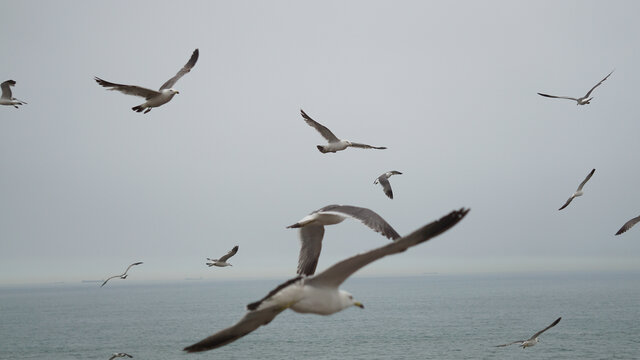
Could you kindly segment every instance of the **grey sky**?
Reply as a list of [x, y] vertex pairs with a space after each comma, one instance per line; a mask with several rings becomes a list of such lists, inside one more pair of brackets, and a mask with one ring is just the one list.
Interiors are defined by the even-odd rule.
[[[625, 221], [640, 214], [639, 111], [636, 103], [640, 56], [636, 36], [640, 31], [638, 2], [549, 1], [523, 2], [324, 1], [130, 2], [3, 2], [1, 80], [15, 79], [14, 96], [30, 103], [19, 109], [0, 107], [0, 284], [104, 279], [137, 260], [145, 263], [131, 272], [130, 280], [293, 276], [299, 248], [297, 231], [284, 228], [310, 212], [333, 202], [367, 207], [379, 213], [403, 235], [458, 207], [467, 206], [473, 210], [454, 230], [431, 242], [368, 267], [358, 274], [410, 274], [453, 272], [640, 269], [640, 228], [616, 237], [612, 236]], [[200, 48], [200, 60], [174, 87], [181, 92], [169, 103], [144, 115], [131, 111], [142, 99], [103, 89], [92, 77], [157, 89], [185, 63], [195, 48]], [[318, 270], [356, 253], [384, 244], [386, 240], [353, 220], [327, 228]], [[300, 108], [342, 138], [389, 148], [385, 150], [348, 149], [336, 154], [322, 154], [314, 147], [325, 140], [299, 116]], [[614, 74], [595, 91], [592, 104], [578, 107], [572, 101], [542, 98], [536, 92], [580, 97], [614, 68]], [[204, 262], [239, 244], [232, 268], [210, 269]], [[391, 179], [395, 200], [389, 200], [372, 181], [388, 169], [404, 173]], [[579, 198], [561, 212], [557, 211], [593, 167], [597, 170]]]

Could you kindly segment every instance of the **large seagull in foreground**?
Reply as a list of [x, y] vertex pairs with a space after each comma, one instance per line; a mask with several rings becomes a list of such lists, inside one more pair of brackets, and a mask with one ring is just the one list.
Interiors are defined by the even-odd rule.
[[559, 210], [561, 210], [568, 206], [572, 201], [575, 197], [581, 196], [583, 195], [583, 191], [582, 190], [584, 186], [589, 180], [591, 178], [595, 171], [595, 169], [592, 169], [591, 171], [579, 186], [574, 194], [571, 195], [566, 202]]
[[603, 83], [613, 72], [612, 70], [604, 79], [603, 79], [589, 90], [585, 96], [578, 98], [569, 97], [565, 96], [557, 96], [540, 93], [538, 93], [540, 96], [552, 98], [556, 98], [573, 100], [577, 102], [576, 106], [577, 105], [583, 105], [590, 104], [590, 102], [593, 98], [594, 97], [590, 97], [590, 95], [594, 89]]
[[360, 143], [356, 143], [346, 140], [342, 140], [338, 138], [326, 127], [317, 122], [310, 117], [301, 109], [300, 111], [302, 116], [308, 125], [314, 128], [328, 141], [328, 145], [317, 145], [318, 150], [323, 153], [333, 152], [334, 153], [338, 151], [344, 150], [349, 147], [363, 148], [366, 149], [386, 149], [386, 147], [377, 147], [365, 144]]
[[495, 347], [503, 347], [518, 343], [521, 345], [518, 345], [524, 349], [527, 347], [530, 347], [536, 345], [539, 341], [538, 337], [543, 333], [549, 329], [553, 327], [559, 323], [561, 319], [561, 317], [557, 319], [551, 324], [542, 330], [539, 331], [533, 335], [533, 336], [526, 340], [520, 340], [511, 342], [506, 344], [498, 345]]
[[18, 109], [18, 105], [28, 104], [25, 102], [12, 97], [12, 92], [10, 87], [16, 85], [16, 81], [12, 80], [8, 80], [1, 83], [0, 87], [2, 91], [2, 95], [0, 97], [0, 105], [6, 105], [13, 106]]
[[139, 105], [132, 108], [133, 111], [148, 113], [154, 107], [158, 107], [170, 101], [174, 95], [179, 93], [178, 91], [172, 88], [172, 87], [178, 80], [192, 69], [198, 60], [199, 50], [195, 49], [191, 57], [181, 70], [173, 77], [165, 82], [158, 91], [145, 88], [133, 85], [126, 85], [109, 82], [97, 77], [94, 78], [97, 83], [109, 90], [116, 90], [129, 95], [144, 97], [147, 101]]
[[329, 315], [353, 306], [364, 307], [361, 303], [355, 300], [351, 294], [338, 288], [343, 282], [359, 269], [385, 256], [402, 252], [411, 247], [426, 241], [444, 232], [454, 226], [468, 213], [469, 209], [459, 209], [415, 231], [411, 234], [389, 244], [349, 258], [337, 263], [319, 274], [309, 277], [301, 276], [288, 280], [277, 287], [260, 300], [247, 305], [247, 311], [243, 318], [237, 323], [185, 348], [186, 352], [199, 352], [214, 349], [230, 343], [269, 323], [280, 313], [288, 308], [299, 313], [312, 313], [322, 315]]
[[353, 218], [358, 220], [373, 230], [392, 240], [397, 239], [401, 237], [382, 217], [370, 209], [347, 205], [328, 205], [306, 216], [298, 222], [286, 228], [300, 228], [299, 234], [301, 246], [298, 263], [297, 274], [302, 275], [313, 275], [316, 269], [322, 246], [325, 225], [331, 225], [339, 223], [348, 218]]

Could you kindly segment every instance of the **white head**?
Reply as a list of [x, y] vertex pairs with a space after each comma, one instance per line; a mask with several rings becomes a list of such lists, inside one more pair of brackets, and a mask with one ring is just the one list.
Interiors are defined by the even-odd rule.
[[178, 94], [179, 94], [179, 91], [172, 88], [168, 88], [170, 89], [163, 89], [163, 92], [167, 92], [173, 95]]
[[364, 305], [361, 303], [355, 300], [352, 295], [348, 292], [343, 290], [339, 290], [339, 296], [341, 303], [342, 310], [352, 306], [356, 306], [362, 308], [360, 309], [364, 309]]

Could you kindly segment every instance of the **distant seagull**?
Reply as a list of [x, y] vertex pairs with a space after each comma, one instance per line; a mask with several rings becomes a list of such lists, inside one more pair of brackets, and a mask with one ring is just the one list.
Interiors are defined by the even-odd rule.
[[[468, 213], [469, 209], [459, 209], [421, 228], [409, 235], [387, 245], [349, 258], [337, 263], [319, 274], [309, 277], [301, 276], [288, 280], [277, 287], [260, 300], [247, 305], [247, 312], [241, 320], [234, 325], [218, 332], [194, 344], [183, 349], [188, 352], [199, 352], [214, 349], [230, 343], [252, 332], [262, 325], [268, 324], [281, 312], [288, 308], [299, 313], [312, 313], [322, 315], [329, 315], [353, 306], [364, 307], [361, 303], [355, 300], [351, 294], [338, 288], [343, 282], [359, 269], [385, 256], [402, 252], [411, 247], [426, 241], [444, 232], [455, 225]], [[382, 288], [378, 290], [382, 292], [389, 290]]]
[[540, 93], [537, 93], [541, 96], [552, 98], [556, 98], [573, 100], [577, 102], [576, 106], [577, 105], [583, 105], [590, 104], [590, 102], [593, 97], [590, 97], [590, 95], [594, 89], [604, 82], [613, 72], [612, 70], [608, 75], [587, 92], [585, 96], [578, 98], [569, 97], [565, 96], [557, 96]]
[[390, 183], [388, 179], [393, 175], [397, 175], [402, 174], [401, 172], [397, 171], [393, 170], [395, 171], [390, 171], [383, 174], [378, 177], [374, 182], [374, 184], [378, 184], [379, 182], [382, 187], [385, 194], [391, 199], [393, 199], [393, 194], [392, 189]]
[[116, 275], [108, 278], [102, 283], [101, 287], [103, 287], [110, 279], [117, 278], [126, 279], [128, 275], [127, 274], [127, 273], [131, 267], [138, 265], [143, 264], [143, 262], [137, 262], [128, 266], [124, 273], [120, 275]]
[[192, 69], [198, 60], [199, 50], [195, 49], [191, 57], [187, 63], [175, 76], [164, 83], [158, 91], [132, 85], [127, 85], [112, 83], [94, 76], [95, 81], [102, 86], [108, 88], [108, 90], [116, 90], [125, 94], [143, 97], [148, 101], [132, 108], [133, 111], [148, 113], [154, 107], [158, 107], [170, 101], [174, 95], [180, 93], [176, 90], [171, 88], [178, 80]]
[[331, 225], [339, 223], [348, 218], [353, 218], [359, 220], [366, 226], [388, 238], [394, 240], [401, 237], [380, 215], [369, 209], [347, 205], [330, 205], [317, 210], [306, 216], [298, 222], [286, 228], [300, 228], [299, 234], [301, 246], [298, 263], [297, 274], [302, 275], [312, 275], [315, 271], [321, 251], [325, 225]]
[[549, 329], [553, 327], [559, 323], [561, 319], [561, 317], [557, 319], [551, 324], [542, 330], [536, 333], [530, 338], [526, 340], [522, 340], [516, 341], [509, 343], [495, 346], [498, 347], [503, 347], [514, 344], [519, 343], [522, 348], [525, 349], [526, 347], [530, 347], [536, 345], [539, 341], [538, 337], [543, 333]]
[[561, 210], [568, 206], [572, 201], [575, 197], [582, 196], [583, 194], [583, 190], [582, 192], [583, 187], [587, 182], [591, 178], [595, 171], [595, 169], [592, 169], [592, 170], [587, 176], [584, 180], [579, 186], [574, 194], [572, 194], [566, 202], [559, 210]]
[[209, 266], [209, 267], [213, 266], [224, 267], [228, 266], [232, 266], [232, 264], [226, 262], [227, 260], [236, 254], [239, 248], [236, 244], [227, 254], [223, 256], [219, 259], [214, 259], [208, 258], [206, 259], [212, 261], [205, 264]]
[[633, 218], [625, 223], [618, 231], [615, 235], [619, 235], [625, 232], [633, 227], [636, 223], [640, 222], [640, 216], [636, 216], [638, 217]]
[[112, 359], [126, 357], [133, 358], [133, 356], [126, 353], [113, 353], [109, 360], [114, 360]]
[[6, 105], [13, 106], [18, 109], [18, 105], [23, 105], [28, 103], [25, 102], [12, 97], [12, 92], [10, 87], [16, 85], [16, 81], [12, 80], [7, 80], [0, 84], [0, 87], [2, 91], [2, 95], [0, 97], [0, 105]]
[[353, 147], [369, 149], [386, 149], [386, 147], [377, 147], [365, 144], [357, 143], [352, 142], [347, 140], [342, 140], [338, 138], [327, 128], [319, 123], [315, 121], [310, 117], [301, 109], [300, 111], [302, 116], [308, 125], [314, 128], [328, 141], [328, 145], [317, 145], [318, 150], [323, 153], [332, 152], [334, 153], [338, 151], [344, 150], [348, 147]]

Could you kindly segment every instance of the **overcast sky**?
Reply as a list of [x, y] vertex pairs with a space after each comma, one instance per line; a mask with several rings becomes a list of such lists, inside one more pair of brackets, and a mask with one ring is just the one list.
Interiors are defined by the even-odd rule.
[[[130, 278], [137, 281], [192, 278], [291, 277], [295, 272], [299, 247], [297, 230], [284, 228], [312, 211], [332, 203], [362, 206], [378, 212], [403, 235], [459, 207], [471, 207], [471, 212], [457, 227], [428, 243], [372, 264], [358, 273], [373, 275], [585, 270], [607, 271], [640, 270], [640, 228], [614, 237], [621, 224], [640, 214], [639, 110], [637, 101], [640, 55], [638, 44], [640, 3], [632, 1], [431, 2], [419, 1], [208, 1], [2, 2], [0, 80], [15, 79], [14, 96], [29, 103], [21, 108], [0, 107], [0, 284], [104, 279], [135, 261], [144, 261]], [[388, 240], [352, 220], [327, 228], [318, 271], [351, 255], [385, 244]], [[184, 65], [195, 48], [201, 50], [197, 65], [173, 87], [181, 92], [169, 103], [142, 115], [130, 110], [144, 99], [104, 90], [92, 77], [157, 89]], [[340, 137], [389, 148], [385, 150], [348, 149], [334, 154], [322, 154], [315, 148], [325, 140], [298, 115], [301, 108]], [[591, 105], [540, 97], [536, 92], [580, 97], [614, 68], [612, 76], [594, 91]], [[395, 199], [389, 200], [372, 180], [389, 169], [404, 172], [391, 178]], [[206, 257], [220, 257], [235, 245], [241, 246], [230, 268], [207, 268]], [[579, 198], [563, 211], [557, 211], [593, 167], [597, 170]]]

